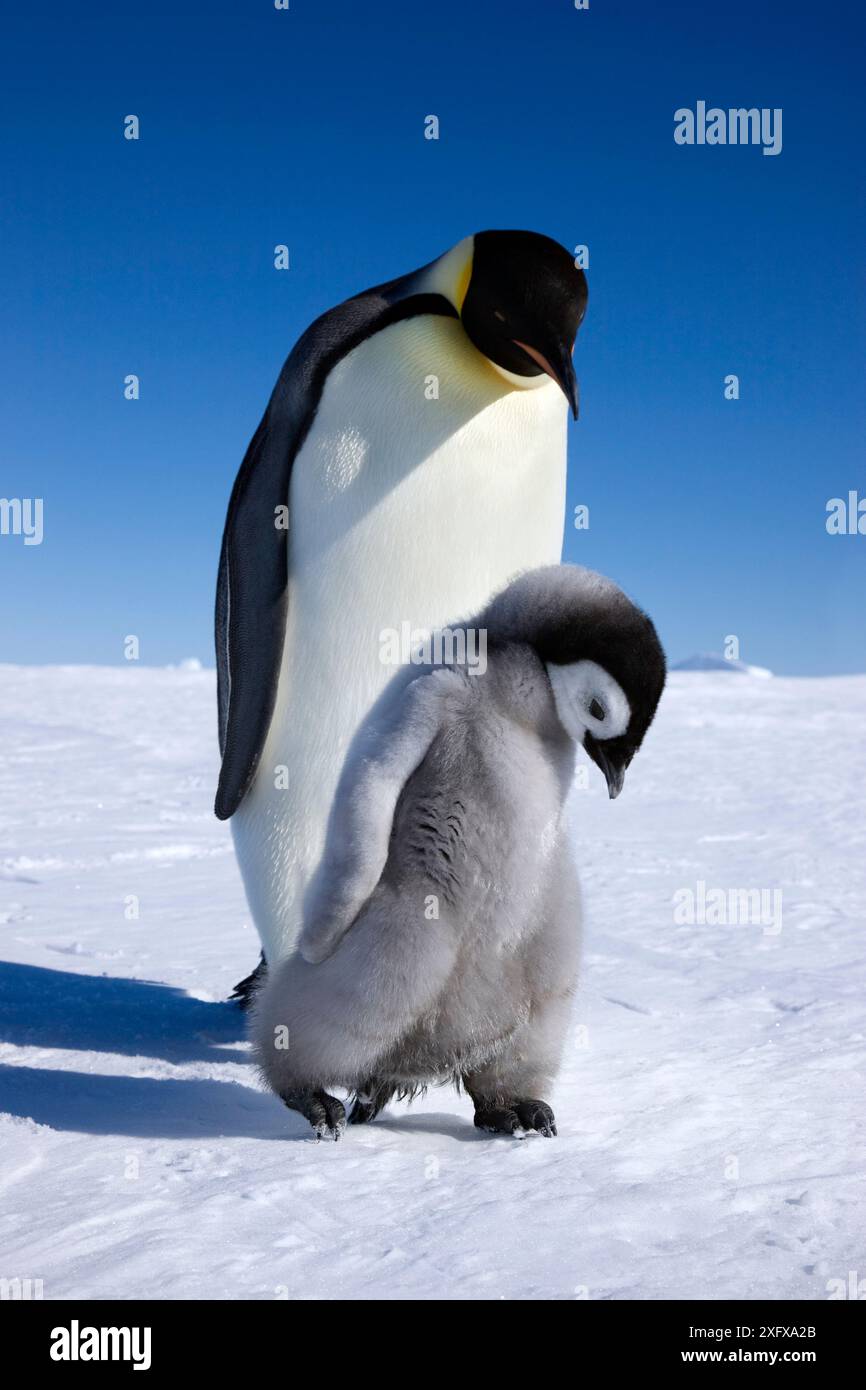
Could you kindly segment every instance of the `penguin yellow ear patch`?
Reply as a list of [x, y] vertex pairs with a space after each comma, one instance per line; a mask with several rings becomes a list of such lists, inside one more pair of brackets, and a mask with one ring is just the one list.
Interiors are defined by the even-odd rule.
[[455, 306], [459, 312], [462, 311], [462, 307], [467, 293], [471, 277], [473, 262], [473, 256], [471, 248], [464, 265], [459, 274], [455, 290]]
[[472, 273], [474, 249], [474, 236], [470, 235], [459, 242], [425, 269], [420, 285], [426, 290], [443, 295], [460, 314], [469, 288]]

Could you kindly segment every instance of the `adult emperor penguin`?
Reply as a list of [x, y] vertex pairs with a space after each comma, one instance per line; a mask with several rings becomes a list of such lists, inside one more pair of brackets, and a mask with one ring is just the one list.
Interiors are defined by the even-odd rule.
[[567, 403], [576, 419], [579, 401], [571, 354], [588, 299], [585, 278], [561, 244], [533, 232], [493, 230], [469, 236], [428, 266], [349, 299], [312, 323], [289, 355], [241, 466], [230, 499], [220, 558], [215, 621], [221, 770], [214, 811], [231, 824], [248, 901], [269, 965], [289, 955], [300, 932], [303, 893], [322, 854], [329, 812], [347, 748], [362, 720], [394, 672], [382, 659], [383, 634], [404, 629], [431, 630], [478, 609], [517, 572], [560, 559], [565, 507]]

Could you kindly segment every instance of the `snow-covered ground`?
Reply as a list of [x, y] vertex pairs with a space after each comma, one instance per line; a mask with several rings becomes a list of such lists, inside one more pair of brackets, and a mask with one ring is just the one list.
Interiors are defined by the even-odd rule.
[[[241, 1014], [221, 1000], [258, 957], [227, 830], [210, 813], [217, 766], [213, 674], [209, 671], [0, 668], [0, 1204], [0, 1277], [43, 1279], [45, 1298], [803, 1298], [826, 1299], [828, 1280], [866, 1276], [863, 1097], [866, 852], [866, 678], [764, 681], [709, 674], [673, 675], [655, 726], [614, 804], [595, 770], [572, 801], [586, 899], [585, 964], [573, 1035], [554, 1097], [560, 1138], [492, 1139], [473, 1130], [469, 1102], [445, 1088], [326, 1145], [258, 1086], [247, 1059]], [[713, 923], [714, 890], [764, 890], [761, 921]]]

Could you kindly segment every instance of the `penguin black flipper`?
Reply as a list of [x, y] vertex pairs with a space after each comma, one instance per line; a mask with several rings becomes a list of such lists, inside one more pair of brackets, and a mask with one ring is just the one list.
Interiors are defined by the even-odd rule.
[[222, 762], [215, 804], [216, 817], [227, 820], [238, 808], [253, 780], [275, 706], [286, 624], [288, 563], [286, 530], [278, 525], [278, 509], [288, 504], [291, 469], [313, 423], [328, 375], [336, 363], [367, 338], [391, 324], [422, 314], [458, 317], [457, 311], [445, 296], [418, 289], [424, 268], [353, 297], [320, 317], [301, 336], [284, 365], [264, 415], [250, 443], [233, 487], [222, 541], [215, 609], [215, 638], [218, 681], [219, 740]]

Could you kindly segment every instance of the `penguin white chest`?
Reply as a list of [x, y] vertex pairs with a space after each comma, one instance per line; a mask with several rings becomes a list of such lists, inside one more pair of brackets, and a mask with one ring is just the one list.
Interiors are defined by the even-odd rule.
[[312, 428], [293, 466], [289, 503], [289, 591], [287, 624], [276, 706], [256, 778], [232, 823], [247, 895], [269, 962], [288, 954], [299, 932], [303, 892], [324, 846], [328, 815], [348, 745], [365, 715], [396, 671], [382, 660], [388, 630], [436, 628], [470, 615], [518, 571], [560, 559], [565, 505], [566, 404], [558, 388], [546, 379], [533, 389], [514, 389], [470, 345], [457, 319], [423, 316], [393, 325], [364, 342], [337, 365], [328, 378]]
[[[345, 578], [357, 617], [365, 617], [360, 596], [371, 585], [374, 595], [398, 605], [398, 616], [419, 622], [442, 622], [467, 614], [516, 570], [539, 562], [538, 555], [559, 560], [564, 522], [566, 406], [552, 381], [525, 391], [508, 386], [468, 342], [457, 320], [425, 316], [392, 326], [361, 345], [335, 368], [328, 380], [312, 430], [295, 463], [291, 482], [289, 555], [291, 583], [317, 576], [329, 616], [342, 595], [333, 586]], [[378, 603], [369, 616], [375, 624], [381, 616]]]

